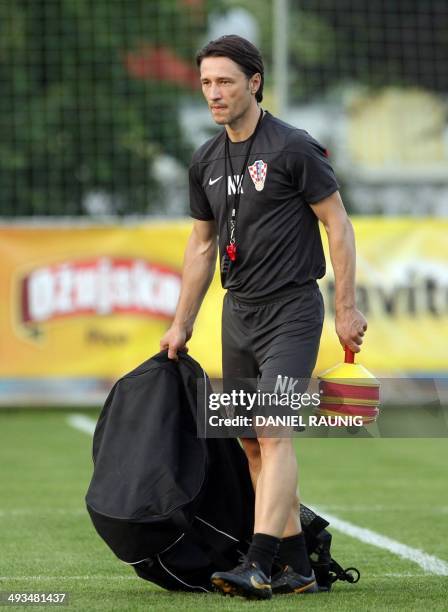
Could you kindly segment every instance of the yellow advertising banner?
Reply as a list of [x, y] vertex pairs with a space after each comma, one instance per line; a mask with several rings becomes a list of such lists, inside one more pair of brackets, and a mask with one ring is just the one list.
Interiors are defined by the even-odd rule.
[[[43, 227], [0, 226], [0, 379], [61, 377], [115, 379], [159, 351], [159, 341], [172, 320], [180, 288], [183, 253], [192, 223], [183, 220], [178, 222], [150, 223], [137, 225], [99, 226], [56, 225]], [[366, 315], [369, 325], [360, 359], [374, 374], [395, 376], [406, 373], [439, 374], [448, 371], [448, 219], [356, 218], [354, 222], [357, 241], [357, 284], [359, 307]], [[220, 375], [220, 322], [223, 293], [217, 273], [198, 316], [189, 351], [213, 378]], [[342, 360], [342, 351], [335, 334], [333, 305], [334, 283], [326, 239], [323, 235], [327, 256], [327, 275], [320, 282], [326, 305], [326, 318], [316, 372], [321, 371]]]
[[[357, 296], [358, 306], [368, 319], [368, 328], [359, 359], [367, 368], [379, 376], [422, 375], [443, 375], [448, 373], [448, 242], [446, 238], [448, 230], [448, 219], [422, 218], [377, 218], [360, 217], [353, 220], [357, 246]], [[327, 275], [320, 283], [326, 303], [326, 317], [317, 371], [324, 369], [339, 360], [340, 348], [334, 332], [333, 303], [334, 279], [328, 254], [327, 240], [323, 238], [327, 261]]]

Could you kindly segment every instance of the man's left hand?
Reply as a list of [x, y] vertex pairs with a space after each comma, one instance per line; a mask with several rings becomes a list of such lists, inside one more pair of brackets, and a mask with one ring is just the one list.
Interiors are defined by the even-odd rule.
[[345, 310], [336, 314], [335, 322], [336, 332], [340, 342], [343, 347], [347, 346], [351, 350], [355, 353], [358, 353], [363, 342], [363, 337], [367, 328], [367, 322], [362, 313], [355, 308]]

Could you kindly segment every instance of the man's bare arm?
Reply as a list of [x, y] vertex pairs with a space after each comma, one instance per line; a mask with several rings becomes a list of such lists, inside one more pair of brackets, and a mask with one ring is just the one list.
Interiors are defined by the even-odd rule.
[[330, 196], [311, 206], [316, 215], [323, 224], [327, 233], [329, 244], [330, 255], [335, 277], [335, 309], [336, 315], [335, 320], [336, 332], [343, 347], [347, 346], [354, 352], [359, 352], [367, 326], [364, 316], [356, 309], [355, 284], [356, 252], [353, 228], [344, 208], [339, 192], [335, 192]]
[[177, 359], [177, 350], [187, 350], [186, 343], [191, 337], [194, 323], [203, 300], [214, 275], [217, 251], [217, 233], [214, 221], [204, 221], [196, 220], [191, 234], [188, 241], [184, 256], [181, 290], [173, 323], [159, 343], [162, 350], [168, 348], [168, 358]]

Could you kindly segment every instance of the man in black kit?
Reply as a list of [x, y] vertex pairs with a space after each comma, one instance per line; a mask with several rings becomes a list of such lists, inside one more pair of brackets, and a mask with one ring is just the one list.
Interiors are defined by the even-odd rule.
[[[325, 262], [318, 225], [319, 219], [326, 229], [335, 279], [335, 328], [341, 344], [358, 353], [368, 323], [355, 306], [355, 244], [353, 231], [338, 191], [338, 185], [324, 148], [305, 131], [288, 125], [261, 109], [264, 67], [260, 53], [249, 41], [230, 34], [209, 43], [196, 55], [203, 92], [215, 122], [225, 128], [196, 151], [190, 169], [190, 203], [194, 226], [186, 248], [181, 292], [173, 324], [161, 341], [161, 348], [168, 348], [169, 357], [175, 359], [192, 335], [194, 321], [213, 276], [218, 250], [223, 286], [227, 291], [224, 299], [222, 336], [223, 378], [258, 378], [260, 383], [282, 376], [305, 379], [310, 377], [316, 362], [324, 315], [322, 297], [316, 281], [325, 275]], [[256, 497], [254, 535], [246, 558], [232, 571], [215, 573], [210, 580], [223, 593], [238, 594], [250, 598], [270, 599], [273, 593], [315, 592], [317, 587], [307, 554], [298, 512], [296, 455], [291, 437], [241, 438], [248, 460]], [[276, 554], [283, 569], [271, 579], [272, 562]]]

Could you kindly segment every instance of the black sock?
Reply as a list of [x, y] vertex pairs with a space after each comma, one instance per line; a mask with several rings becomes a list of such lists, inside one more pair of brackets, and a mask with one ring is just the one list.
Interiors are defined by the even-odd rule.
[[278, 556], [281, 565], [284, 566], [288, 565], [296, 572], [304, 576], [309, 576], [311, 573], [311, 567], [306, 547], [306, 543], [303, 531], [298, 534], [281, 539]]
[[261, 533], [257, 533], [253, 535], [251, 544], [247, 556], [250, 562], [257, 562], [264, 574], [269, 578], [271, 575], [272, 564], [274, 557], [277, 553], [280, 543], [280, 539], [270, 535]]

